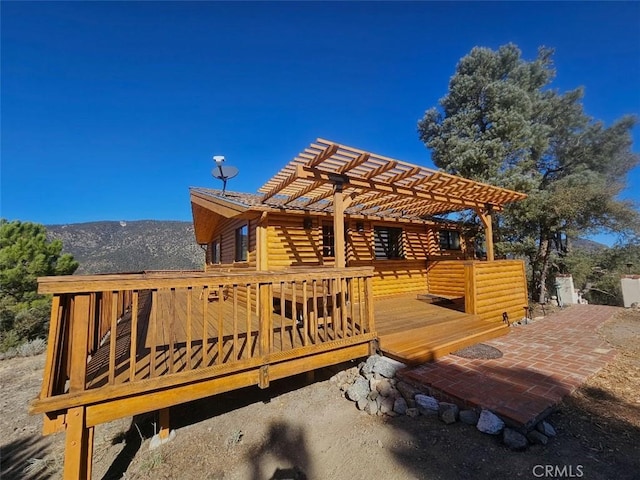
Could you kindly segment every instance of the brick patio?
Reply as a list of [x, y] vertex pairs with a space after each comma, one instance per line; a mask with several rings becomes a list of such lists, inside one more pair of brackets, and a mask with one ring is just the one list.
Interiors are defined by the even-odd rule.
[[508, 335], [483, 343], [499, 349], [503, 354], [502, 358], [487, 360], [467, 359], [451, 355], [446, 356], [436, 361], [404, 371], [401, 376], [411, 382], [429, 386], [435, 395], [469, 407], [482, 407], [493, 411], [514, 426], [528, 428], [550, 413], [557, 404], [587, 379], [615, 358], [615, 352], [597, 332], [598, 328], [615, 314], [619, 309], [615, 307], [592, 305], [575, 305], [524, 326], [513, 327]]

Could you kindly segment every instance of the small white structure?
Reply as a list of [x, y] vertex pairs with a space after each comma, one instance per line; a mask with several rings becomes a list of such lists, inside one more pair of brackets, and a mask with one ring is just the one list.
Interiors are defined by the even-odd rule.
[[627, 308], [631, 307], [634, 303], [640, 305], [640, 275], [625, 275], [621, 280], [621, 288], [622, 290], [624, 307]]
[[571, 274], [558, 274], [555, 279], [558, 300], [559, 304], [564, 305], [570, 305], [579, 303], [579, 298], [574, 286], [573, 279]]

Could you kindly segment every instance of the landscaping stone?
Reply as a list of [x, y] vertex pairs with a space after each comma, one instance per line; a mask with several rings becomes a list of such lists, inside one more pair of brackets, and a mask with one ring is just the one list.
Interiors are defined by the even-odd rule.
[[500, 433], [504, 427], [504, 422], [498, 417], [490, 411], [482, 409], [481, 413], [478, 421], [476, 427], [480, 432], [496, 435]]
[[380, 404], [380, 412], [383, 414], [388, 414], [393, 411], [394, 407], [394, 399], [391, 397], [378, 397], [381, 399]]
[[362, 411], [362, 409], [363, 411], [368, 403], [368, 400], [365, 396], [364, 398], [359, 399], [356, 403], [358, 409]]
[[407, 416], [410, 417], [417, 417], [419, 414], [419, 412], [417, 408], [407, 408], [406, 413]]
[[549, 440], [547, 436], [540, 432], [536, 430], [533, 430], [527, 434], [527, 439], [528, 439], [530, 443], [534, 444], [547, 445], [547, 444]]
[[376, 391], [378, 390], [378, 386], [383, 380], [376, 379], [372, 377], [372, 378], [369, 379], [369, 387], [371, 391]]
[[346, 395], [348, 399], [356, 402], [362, 398], [368, 397], [369, 389], [369, 385], [367, 381], [362, 377], [358, 377], [351, 386], [346, 389]]
[[463, 410], [459, 412], [459, 418], [461, 422], [466, 424], [475, 426], [477, 423], [479, 418], [478, 413], [474, 410]]
[[459, 410], [458, 406], [452, 403], [442, 402], [439, 405], [438, 415], [440, 420], [447, 424], [451, 424], [456, 422], [458, 418]]
[[528, 446], [528, 442], [526, 437], [517, 431], [510, 428], [505, 428], [503, 432], [503, 443], [512, 450], [517, 450], [515, 451], [524, 450]]
[[556, 436], [556, 432], [554, 428], [551, 424], [546, 421], [541, 421], [543, 422], [539, 422], [536, 426], [537, 431], [538, 431], [548, 437], [554, 437]]
[[401, 415], [403, 415], [407, 414], [407, 410], [408, 408], [406, 400], [401, 396], [396, 398], [394, 402], [393, 411]]
[[433, 397], [425, 395], [419, 394], [414, 397], [418, 409], [421, 415], [438, 415], [439, 405], [438, 400]]
[[411, 385], [402, 381], [396, 383], [396, 388], [404, 398], [407, 402], [407, 405], [411, 408], [415, 408], [415, 401], [414, 399], [415, 395], [422, 393], [417, 389]]
[[376, 363], [381, 357], [378, 355], [373, 355], [369, 357], [359, 371], [363, 374], [369, 374], [373, 373], [373, 368]]
[[389, 379], [382, 379], [377, 383], [376, 388], [379, 393], [384, 397], [388, 397], [392, 395], [395, 390]]
[[375, 400], [371, 400], [369, 399], [366, 406], [364, 410], [371, 415], [376, 415], [378, 411], [378, 405], [376, 401]]
[[398, 370], [407, 366], [402, 363], [392, 359], [385, 357], [378, 357], [378, 359], [373, 366], [373, 372], [378, 374], [386, 378], [393, 378]]

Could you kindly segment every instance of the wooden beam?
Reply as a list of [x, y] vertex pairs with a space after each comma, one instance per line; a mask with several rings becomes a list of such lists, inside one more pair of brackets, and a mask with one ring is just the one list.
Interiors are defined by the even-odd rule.
[[367, 179], [371, 179], [397, 167], [398, 163], [399, 162], [393, 161], [388, 161], [388, 162], [369, 172], [367, 174], [365, 178]]
[[264, 202], [275, 195], [288, 186], [294, 182], [298, 177], [298, 173], [297, 169], [286, 178], [273, 187], [266, 193], [262, 197], [261, 201]]
[[324, 182], [318, 181], [317, 182], [313, 182], [307, 186], [303, 188], [294, 194], [290, 196], [284, 204], [285, 205], [290, 203], [299, 198], [304, 196], [325, 184]]
[[370, 154], [366, 153], [362, 153], [357, 157], [352, 160], [338, 169], [338, 173], [346, 173], [354, 168], [363, 164], [367, 162], [370, 158]]
[[84, 406], [81, 406], [70, 409], [67, 414], [67, 426], [65, 444], [65, 453], [63, 478], [66, 480], [90, 480], [89, 474], [91, 470], [93, 443], [93, 429], [87, 428], [86, 423], [86, 410]]
[[269, 266], [268, 257], [268, 218], [267, 220], [268, 212], [263, 212], [258, 222], [256, 229], [256, 269], [260, 271], [263, 270], [268, 270]]
[[386, 182], [391, 183], [395, 183], [415, 175], [419, 173], [421, 170], [421, 168], [416, 166], [417, 167], [415, 167], [411, 169], [400, 173], [390, 178], [390, 179], [386, 180]]
[[158, 435], [161, 440], [165, 440], [169, 438], [170, 432], [170, 409], [167, 407], [159, 410], [159, 430]]
[[331, 143], [322, 151], [317, 154], [315, 159], [311, 160], [307, 165], [309, 167], [314, 167], [318, 165], [328, 158], [335, 154], [339, 147], [337, 144]]
[[71, 327], [71, 331], [72, 341], [69, 347], [71, 350], [71, 366], [69, 378], [69, 392], [85, 391], [87, 364], [87, 348], [90, 314], [90, 294], [76, 295], [73, 301], [73, 313]]
[[325, 192], [317, 195], [304, 204], [304, 207], [307, 207], [322, 200], [330, 197], [334, 194], [332, 190], [328, 190]]
[[483, 210], [476, 210], [485, 228], [485, 238], [487, 254], [487, 261], [494, 261], [494, 247], [493, 238], [492, 215], [492, 208], [487, 208]]
[[334, 185], [333, 203], [334, 217], [333, 215], [334, 237], [335, 263], [335, 268], [345, 268], [346, 266], [344, 226], [344, 211], [343, 192], [342, 185]]
[[[392, 194], [430, 200], [454, 206], [453, 211], [458, 207], [469, 208], [483, 208], [487, 203], [465, 199], [445, 194], [441, 194], [392, 184], [359, 177], [346, 177], [346, 184], [350, 187], [376, 191], [385, 192]], [[314, 179], [312, 180], [330, 182], [334, 180], [331, 173], [306, 167], [302, 167], [299, 171], [299, 178]]]
[[204, 208], [219, 214], [226, 218], [230, 218], [247, 211], [248, 207], [239, 205], [232, 202], [226, 201], [220, 198], [215, 198], [199, 192], [191, 191], [191, 202]]

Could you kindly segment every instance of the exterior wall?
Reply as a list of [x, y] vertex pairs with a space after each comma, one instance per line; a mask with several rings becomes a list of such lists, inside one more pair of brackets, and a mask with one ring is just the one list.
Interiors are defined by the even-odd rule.
[[322, 238], [321, 217], [311, 217], [312, 229], [304, 229], [304, 215], [269, 214], [267, 218], [268, 268], [274, 270], [279, 270], [297, 266], [315, 266], [329, 264], [333, 265], [333, 261], [327, 263], [322, 256]]
[[[259, 216], [256, 215], [249, 218], [237, 219], [225, 219], [220, 222], [216, 235], [213, 240], [218, 240], [220, 243], [220, 264], [214, 264], [206, 263], [204, 272], [234, 271], [235, 270], [256, 269], [256, 229], [258, 222]], [[248, 253], [246, 262], [235, 262], [235, 234], [237, 229], [244, 225], [248, 225]], [[238, 301], [243, 304], [246, 303], [247, 293], [247, 288], [243, 285], [239, 285], [237, 291]], [[253, 288], [251, 294], [251, 302], [247, 302], [254, 308], [256, 307], [256, 293]], [[232, 298], [234, 294], [229, 290], [223, 292], [227, 298]], [[211, 246], [209, 243], [206, 258], [210, 260], [211, 256], [210, 252]]]
[[511, 322], [519, 320], [525, 315], [524, 307], [528, 305], [528, 296], [525, 266], [522, 260], [498, 260], [493, 262], [483, 262], [479, 261], [465, 262], [466, 273], [465, 280], [466, 289], [465, 298], [465, 311], [476, 314], [484, 320], [502, 321], [502, 316], [505, 311]]
[[[428, 260], [438, 258], [464, 258], [464, 250], [441, 252], [438, 237], [438, 226], [431, 227], [423, 224], [391, 223], [350, 219], [345, 221], [346, 259], [348, 266], [374, 266], [375, 274], [373, 285], [374, 296], [380, 296], [411, 292], [427, 293], [427, 268]], [[279, 214], [269, 214], [267, 231], [268, 241], [268, 268], [275, 270], [299, 266], [334, 266], [333, 258], [322, 256], [322, 224], [332, 225], [333, 218], [316, 216], [311, 218], [311, 228], [305, 229], [303, 215]], [[405, 258], [401, 260], [376, 260], [374, 250], [374, 229], [377, 226], [401, 227], [403, 231], [403, 242]], [[459, 288], [463, 291], [465, 286], [461, 283]]]
[[[220, 241], [221, 253], [221, 260], [220, 265], [210, 264], [205, 264], [205, 271], [218, 271], [222, 266], [227, 267], [241, 267], [255, 268], [256, 264], [256, 228], [259, 217], [255, 216], [241, 219], [236, 218], [230, 219], [225, 219], [221, 221], [217, 230], [217, 235], [212, 239]], [[248, 262], [235, 262], [235, 231], [244, 225], [248, 225], [249, 244], [248, 245]], [[207, 258], [211, 258], [210, 251], [212, 245], [208, 245]]]
[[464, 262], [456, 260], [440, 260], [429, 262], [427, 269], [427, 273], [428, 293], [448, 297], [463, 297], [465, 294], [465, 267]]
[[[431, 262], [437, 260], [463, 259], [465, 255], [464, 242], [461, 250], [441, 251], [439, 241], [439, 225], [417, 224], [349, 219], [345, 221], [346, 260], [348, 266], [373, 266], [375, 273], [373, 284], [374, 297], [410, 292], [433, 293], [444, 295], [464, 296], [463, 274], [459, 275], [457, 286], [451, 276], [451, 269], [462, 268], [460, 262], [451, 262], [458, 267], [449, 266], [443, 271], [430, 270]], [[305, 228], [305, 215], [268, 213], [266, 228], [266, 270], [283, 270], [293, 267], [334, 266], [334, 257], [323, 257], [322, 225], [332, 225], [333, 217], [323, 216], [308, 217], [311, 221], [310, 228]], [[207, 264], [204, 271], [215, 271], [242, 268], [257, 268], [257, 229], [259, 218], [257, 213], [248, 219], [224, 219], [218, 225], [216, 238], [221, 244], [221, 263], [217, 265]], [[375, 226], [401, 227], [403, 232], [404, 259], [375, 259], [374, 246], [374, 230]], [[247, 262], [235, 262], [235, 230], [245, 224], [249, 226], [249, 253]], [[429, 278], [430, 271], [433, 275], [433, 279]], [[447, 282], [452, 284], [447, 290]]]

